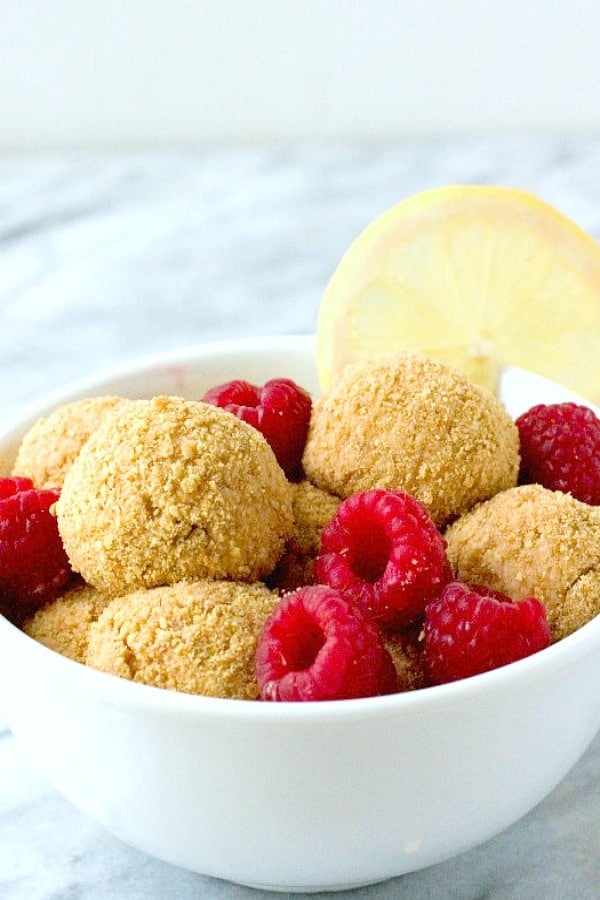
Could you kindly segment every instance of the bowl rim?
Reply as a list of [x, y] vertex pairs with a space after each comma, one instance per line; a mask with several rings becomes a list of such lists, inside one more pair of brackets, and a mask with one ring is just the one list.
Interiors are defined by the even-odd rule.
[[[0, 643], [4, 638], [21, 642], [25, 653], [38, 654], [65, 676], [83, 678], [86, 685], [106, 701], [174, 715], [185, 713], [195, 716], [254, 722], [309, 721], [313, 722], [376, 717], [383, 715], [423, 715], [433, 706], [476, 701], [484, 694], [503, 689], [508, 682], [520, 683], [545, 671], [556, 671], [593, 652], [600, 652], [600, 615], [556, 643], [525, 658], [490, 671], [449, 683], [381, 696], [312, 702], [269, 702], [202, 696], [148, 685], [105, 673], [66, 657], [36, 641], [0, 614]], [[307, 351], [315, 347], [316, 337], [313, 333], [229, 338], [171, 348], [137, 356], [130, 360], [102, 368], [51, 391], [25, 406], [5, 422], [0, 430], [0, 446], [6, 442], [29, 421], [42, 415], [54, 406], [89, 392], [97, 395], [108, 382], [137, 375], [149, 368], [169, 367], [190, 362], [253, 349], [261, 352], [286, 349]], [[550, 380], [524, 369], [512, 367], [507, 371], [533, 376], [541, 383], [568, 390]], [[600, 412], [589, 400], [577, 398], [583, 403]]]
[[0, 427], [0, 446], [9, 438], [12, 432], [22, 428], [24, 423], [43, 414], [52, 407], [89, 390], [96, 396], [107, 382], [134, 376], [149, 368], [166, 369], [197, 360], [199, 353], [204, 358], [218, 357], [225, 353], [243, 352], [253, 348], [261, 352], [287, 347], [291, 350], [300, 348], [307, 351], [316, 346], [316, 335], [307, 333], [299, 334], [254, 336], [239, 338], [225, 338], [203, 343], [191, 343], [137, 355], [133, 358], [110, 365], [106, 365], [62, 384], [26, 403], [17, 411], [8, 416]]
[[367, 719], [390, 715], [423, 715], [433, 708], [478, 701], [510, 685], [515, 687], [534, 678], [558, 671], [595, 652], [600, 654], [600, 614], [571, 634], [548, 647], [525, 658], [490, 671], [448, 683], [374, 697], [308, 702], [270, 702], [205, 696], [152, 686], [100, 671], [64, 656], [40, 643], [0, 614], [0, 644], [4, 638], [22, 643], [24, 653], [38, 656], [40, 661], [44, 659], [60, 677], [80, 679], [99, 698], [109, 703], [145, 711], [151, 710], [174, 715], [186, 714], [194, 718], [217, 718], [232, 721], [278, 723], [282, 721], [302, 722], [337, 721], [348, 719]]

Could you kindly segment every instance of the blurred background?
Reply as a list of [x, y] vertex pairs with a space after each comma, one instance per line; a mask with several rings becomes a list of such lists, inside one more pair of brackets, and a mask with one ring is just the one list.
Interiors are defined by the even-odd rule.
[[563, 134], [576, 130], [591, 133], [600, 126], [598, 87], [599, 8], [595, 0], [530, 0], [524, 4], [513, 0], [418, 0], [412, 3], [396, 0], [222, 0], [51, 0], [3, 0], [0, 46], [2, 77], [0, 82], [1, 142], [4, 150], [186, 147], [209, 143], [359, 139], [419, 139], [428, 136], [528, 133]]
[[359, 0], [94, 0], [2, 0], [0, 26], [0, 416], [7, 418], [45, 391], [127, 357], [220, 337], [313, 331], [321, 293], [347, 245], [373, 217], [410, 194], [442, 183], [467, 182], [508, 184], [536, 192], [600, 235], [600, 97], [600, 7], [592, 0], [518, 2]]

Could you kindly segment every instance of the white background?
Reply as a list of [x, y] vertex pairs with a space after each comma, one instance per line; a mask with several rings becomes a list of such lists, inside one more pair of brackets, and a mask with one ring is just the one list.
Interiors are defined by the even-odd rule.
[[294, 140], [308, 138], [384, 138], [521, 133], [590, 133], [600, 128], [600, 3], [595, 0], [416, 0], [407, 3], [400, 0], [0, 0], [0, 151], [147, 146], [196, 146], [211, 142]]

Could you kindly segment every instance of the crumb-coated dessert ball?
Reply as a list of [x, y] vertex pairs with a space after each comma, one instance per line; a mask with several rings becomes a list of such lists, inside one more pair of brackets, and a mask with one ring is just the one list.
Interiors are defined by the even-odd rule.
[[310, 481], [325, 490], [345, 498], [356, 492], [373, 488], [400, 489], [415, 496], [427, 507], [435, 522], [440, 525], [466, 511], [476, 503], [516, 484], [519, 466], [518, 435], [516, 427], [500, 401], [455, 369], [420, 354], [396, 354], [375, 357], [352, 364], [345, 369], [326, 396], [314, 404], [308, 438], [303, 459], [304, 470]]
[[325, 492], [305, 479], [299, 482], [291, 484], [294, 525], [292, 533], [288, 541], [288, 547], [297, 554], [306, 556], [318, 554], [320, 547], [320, 536], [323, 528], [332, 518], [341, 502], [341, 498]]
[[117, 676], [162, 688], [223, 698], [258, 699], [259, 693], [255, 672], [255, 653], [259, 635], [266, 619], [278, 602], [278, 597], [262, 584], [210, 581], [183, 583], [136, 592], [114, 599], [90, 629], [87, 657], [88, 665]]
[[108, 395], [73, 401], [58, 407], [47, 416], [38, 420], [24, 436], [18, 450], [13, 469], [14, 474], [29, 477], [36, 487], [62, 487], [66, 473], [90, 436], [105, 418], [119, 406], [128, 401], [116, 396]]
[[33, 638], [51, 649], [80, 663], [85, 663], [87, 652], [88, 639], [90, 626], [101, 614], [109, 602], [109, 598], [90, 585], [83, 585], [71, 589], [62, 596], [39, 610], [23, 624], [23, 630]]
[[600, 510], [576, 500], [563, 492], [550, 490], [538, 485], [523, 485], [506, 491], [479, 505], [453, 523], [445, 532], [448, 554], [456, 579], [482, 585], [507, 595], [513, 600], [535, 596], [546, 608], [552, 640], [561, 639], [583, 625], [600, 612]]
[[287, 542], [284, 552], [269, 580], [268, 585], [281, 591], [290, 591], [313, 583], [313, 562], [320, 550], [320, 536], [324, 526], [329, 523], [341, 501], [340, 498], [324, 492], [305, 479], [299, 482], [291, 484], [294, 524], [292, 533]]
[[56, 508], [60, 534], [72, 566], [89, 583], [114, 596], [134, 590], [182, 581], [208, 578], [253, 581], [264, 577], [273, 570], [292, 528], [291, 488], [265, 439], [256, 430], [229, 413], [207, 404], [174, 397], [158, 397], [148, 400], [130, 401], [107, 418], [89, 439], [68, 472]]
[[423, 653], [422, 643], [419, 639], [422, 626], [419, 624], [416, 628], [414, 627], [391, 634], [384, 634], [385, 646], [392, 659], [396, 671], [398, 682], [398, 691], [402, 692], [416, 690], [427, 686], [427, 678]]

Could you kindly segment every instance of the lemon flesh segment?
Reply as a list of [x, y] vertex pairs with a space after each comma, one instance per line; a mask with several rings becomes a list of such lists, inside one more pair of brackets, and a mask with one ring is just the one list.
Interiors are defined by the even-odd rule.
[[322, 300], [317, 327], [317, 363], [322, 389], [327, 390], [332, 379], [351, 361], [378, 353], [397, 351], [420, 351], [461, 369], [476, 382], [495, 391], [502, 367], [509, 364], [529, 369], [561, 383], [594, 402], [600, 401], [600, 246], [569, 219], [531, 195], [505, 188], [453, 187], [430, 191], [403, 202], [374, 221], [353, 243], [335, 271]]

